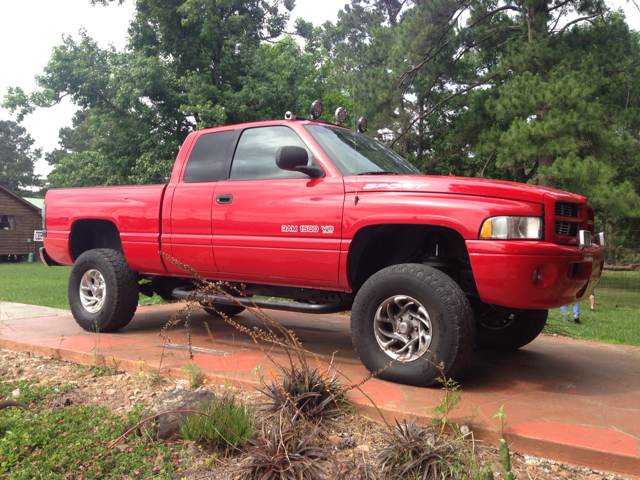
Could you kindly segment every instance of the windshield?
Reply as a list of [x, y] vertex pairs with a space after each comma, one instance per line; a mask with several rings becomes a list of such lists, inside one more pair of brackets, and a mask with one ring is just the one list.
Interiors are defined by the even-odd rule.
[[412, 175], [421, 175], [419, 171], [400, 156], [380, 142], [370, 137], [341, 128], [310, 124], [304, 127], [322, 148], [343, 175], [407, 174]]

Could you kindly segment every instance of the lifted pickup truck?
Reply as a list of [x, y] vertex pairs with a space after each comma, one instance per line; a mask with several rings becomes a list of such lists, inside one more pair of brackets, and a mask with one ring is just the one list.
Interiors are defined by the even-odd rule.
[[[591, 245], [594, 234], [593, 211], [582, 196], [537, 186], [468, 178], [425, 176], [379, 141], [360, 133], [328, 123], [286, 115], [288, 119], [220, 127], [192, 132], [181, 147], [167, 185], [49, 189], [43, 210], [44, 246], [40, 255], [47, 265], [72, 265], [68, 289], [69, 305], [78, 324], [86, 330], [114, 331], [127, 325], [135, 313], [139, 293], [179, 299], [189, 294], [189, 273], [161, 257], [160, 251], [194, 268], [205, 278], [243, 286], [246, 295], [276, 296], [294, 301], [254, 300], [260, 307], [315, 313], [351, 310], [351, 336], [356, 352], [369, 371], [378, 371], [394, 360], [379, 376], [385, 379], [416, 385], [430, 385], [440, 374], [433, 362], [443, 362], [446, 376], [455, 375], [466, 363], [475, 345], [487, 348], [518, 349], [535, 339], [546, 325], [547, 310], [578, 301], [589, 295], [604, 269], [601, 245]], [[244, 308], [223, 297], [215, 299], [216, 308], [228, 315], [239, 314]]]

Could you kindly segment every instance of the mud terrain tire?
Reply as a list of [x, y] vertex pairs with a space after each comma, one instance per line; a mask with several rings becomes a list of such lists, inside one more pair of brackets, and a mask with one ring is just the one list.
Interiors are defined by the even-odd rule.
[[94, 332], [109, 332], [117, 330], [127, 325], [134, 316], [138, 303], [139, 288], [135, 272], [131, 269], [122, 253], [112, 249], [93, 249], [85, 252], [78, 257], [73, 266], [70, 274], [68, 286], [68, 297], [71, 310], [76, 321], [83, 329]]
[[[437, 269], [419, 264], [399, 264], [381, 270], [370, 277], [357, 294], [351, 313], [351, 337], [356, 352], [367, 369], [372, 372], [381, 371], [377, 378], [411, 385], [428, 386], [435, 384], [441, 373], [434, 363], [444, 362], [444, 374], [448, 378], [457, 374], [465, 365], [473, 351], [475, 340], [475, 324], [472, 311], [465, 294], [451, 278]], [[410, 344], [417, 349], [411, 359], [399, 359], [397, 353]], [[393, 342], [397, 331], [403, 339], [385, 347], [381, 346], [387, 341]], [[416, 337], [423, 339], [418, 349]]]
[[510, 351], [518, 349], [528, 344], [538, 337], [546, 324], [548, 314], [548, 310], [522, 310], [510, 314], [504, 315], [503, 318], [494, 318], [489, 321], [480, 321], [476, 327], [476, 345], [483, 348], [506, 351]]

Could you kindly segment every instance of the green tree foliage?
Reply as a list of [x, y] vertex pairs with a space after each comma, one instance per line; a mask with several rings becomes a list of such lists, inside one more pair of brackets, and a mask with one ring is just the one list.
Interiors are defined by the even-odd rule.
[[[46, 156], [54, 168], [48, 179], [51, 186], [76, 186], [159, 183], [167, 181], [177, 152], [188, 134], [195, 129], [240, 122], [282, 117], [287, 110], [304, 114], [313, 98], [321, 98], [325, 91], [339, 98], [321, 47], [312, 41], [304, 50], [288, 38], [281, 39], [293, 1], [276, 2], [228, 0], [139, 0], [130, 27], [130, 42], [122, 53], [112, 48], [101, 49], [87, 32], [82, 31], [78, 40], [68, 36], [54, 51], [42, 74], [36, 78], [41, 90], [28, 94], [18, 87], [9, 89], [3, 105], [16, 112], [19, 120], [39, 107], [50, 107], [68, 96], [80, 109], [71, 128], [60, 131], [61, 147]], [[97, 0], [92, 3], [111, 3]]]
[[[100, 49], [85, 31], [78, 40], [68, 37], [56, 48], [38, 81], [39, 91], [28, 94], [17, 87], [9, 90], [3, 105], [18, 113], [18, 120], [38, 107], [51, 106], [68, 96], [80, 109], [71, 128], [60, 130], [61, 147], [45, 157], [55, 167], [48, 181], [55, 186], [166, 182], [179, 146], [193, 129], [281, 117], [288, 110], [303, 116], [314, 98], [323, 100], [326, 121], [338, 105], [348, 107], [350, 126], [360, 116], [367, 116], [371, 130], [426, 173], [466, 175], [520, 181], [565, 189], [587, 196], [603, 220], [640, 218], [639, 135], [640, 131], [640, 34], [629, 29], [623, 14], [601, 0], [349, 0], [335, 24], [314, 25], [298, 18], [295, 32], [306, 40], [304, 48], [283, 34], [294, 0], [138, 0], [130, 28], [130, 40], [126, 50]], [[89, 0], [95, 4], [120, 3], [124, 0]]]
[[354, 99], [363, 104], [371, 123], [393, 147], [427, 173], [478, 176], [536, 183], [568, 190], [587, 196], [603, 218], [640, 217], [639, 184], [637, 172], [640, 108], [640, 35], [630, 30], [621, 12], [610, 11], [602, 0], [418, 0], [401, 2], [392, 0], [352, 0], [341, 13], [336, 25], [327, 25], [320, 31], [306, 28], [307, 35], [316, 35], [331, 45], [331, 55], [343, 84], [353, 84], [354, 77], [361, 80]]
[[37, 186], [39, 181], [34, 173], [34, 162], [39, 159], [41, 155], [40, 149], [32, 149], [34, 141], [28, 133], [25, 128], [12, 121], [0, 121], [0, 185], [18, 194], [24, 194], [26, 188]]

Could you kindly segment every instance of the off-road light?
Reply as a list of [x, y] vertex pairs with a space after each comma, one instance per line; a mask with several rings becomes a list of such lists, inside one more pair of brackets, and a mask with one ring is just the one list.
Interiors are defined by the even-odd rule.
[[345, 122], [347, 114], [347, 113], [346, 109], [342, 107], [338, 107], [335, 112], [335, 120], [337, 125], [340, 125]]
[[315, 100], [312, 104], [310, 110], [310, 118], [314, 120], [316, 120], [321, 117], [322, 111], [322, 104], [319, 100]]
[[502, 216], [500, 217], [494, 217], [484, 220], [480, 233], [479, 239], [493, 239], [497, 240], [518, 239], [542, 240], [542, 219], [539, 217], [528, 217]]
[[364, 117], [360, 117], [357, 124], [358, 131], [361, 133], [365, 133], [366, 132], [368, 123], [366, 118]]

